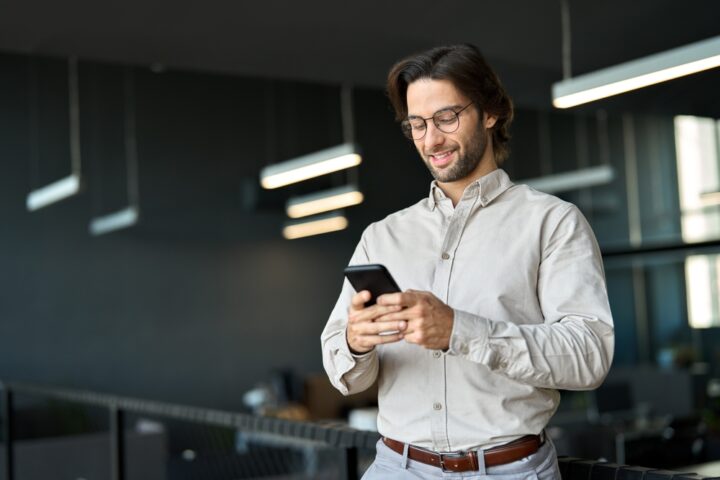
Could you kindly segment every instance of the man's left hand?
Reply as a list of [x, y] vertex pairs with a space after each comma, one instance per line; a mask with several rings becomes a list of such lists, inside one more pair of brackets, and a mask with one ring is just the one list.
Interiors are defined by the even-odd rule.
[[444, 303], [431, 293], [424, 291], [408, 290], [401, 293], [394, 293], [382, 295], [377, 299], [377, 304], [385, 306], [399, 306], [404, 307], [402, 311], [387, 314], [381, 317], [382, 321], [407, 320], [407, 326], [404, 336], [405, 341], [417, 344], [429, 349], [438, 349], [445, 350], [449, 347], [449, 343], [452, 331], [454, 314], [453, 309]]

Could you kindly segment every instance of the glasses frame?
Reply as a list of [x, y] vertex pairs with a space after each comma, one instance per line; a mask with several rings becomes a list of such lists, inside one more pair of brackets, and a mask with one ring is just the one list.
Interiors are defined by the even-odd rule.
[[[412, 117], [413, 120], [423, 120], [425, 125], [422, 136], [415, 138], [412, 134], [412, 128], [410, 125], [410, 117], [409, 117], [401, 122], [401, 129], [405, 137], [413, 141], [422, 140], [427, 133], [428, 128], [427, 125], [427, 121], [432, 119], [435, 126], [438, 130], [444, 133], [454, 133], [459, 129], [460, 119], [460, 114], [474, 103], [474, 101], [472, 101], [457, 111], [452, 108], [447, 108], [436, 111], [433, 116], [425, 118], [417, 116]], [[438, 115], [447, 112], [451, 112], [455, 114], [455, 118], [457, 122], [455, 127], [452, 131], [447, 131], [442, 128], [436, 118]]]

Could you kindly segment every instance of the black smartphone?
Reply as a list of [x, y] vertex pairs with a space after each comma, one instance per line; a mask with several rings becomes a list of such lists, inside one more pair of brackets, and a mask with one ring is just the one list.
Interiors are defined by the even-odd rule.
[[382, 294], [399, 292], [401, 291], [394, 279], [384, 265], [378, 264], [366, 264], [349, 266], [344, 269], [344, 273], [356, 291], [368, 290], [371, 294], [371, 299], [367, 302], [365, 306], [370, 306], [376, 303], [376, 299]]

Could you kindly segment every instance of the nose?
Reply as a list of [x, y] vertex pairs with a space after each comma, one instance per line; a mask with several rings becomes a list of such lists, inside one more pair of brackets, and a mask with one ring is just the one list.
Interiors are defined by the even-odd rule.
[[424, 143], [424, 147], [426, 152], [430, 152], [436, 147], [443, 144], [445, 139], [444, 133], [440, 131], [432, 121], [428, 121], [426, 128], [426, 133], [422, 140]]

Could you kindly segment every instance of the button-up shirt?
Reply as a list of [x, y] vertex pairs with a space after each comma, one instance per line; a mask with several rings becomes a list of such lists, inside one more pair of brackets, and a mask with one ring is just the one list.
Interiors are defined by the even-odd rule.
[[612, 361], [614, 335], [600, 252], [590, 227], [576, 206], [523, 185], [514, 185], [503, 170], [498, 169], [470, 184], [455, 207], [434, 181], [428, 198], [367, 227], [349, 264], [384, 263], [401, 288], [430, 291], [454, 310], [453, 326], [448, 351], [430, 350], [403, 340], [378, 346], [364, 355], [351, 354], [346, 339], [348, 310], [354, 290], [347, 280], [322, 334], [323, 363], [332, 384], [345, 395], [362, 391], [378, 380], [378, 430], [384, 436], [436, 451], [450, 451], [487, 448], [542, 431], [560, 403], [559, 389], [582, 390], [599, 386]]

